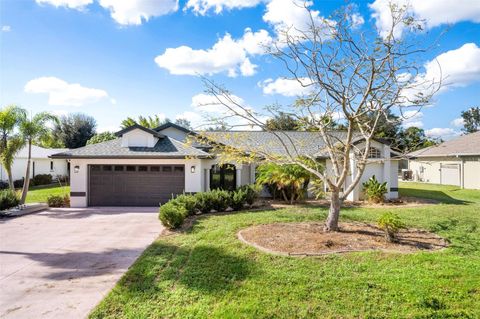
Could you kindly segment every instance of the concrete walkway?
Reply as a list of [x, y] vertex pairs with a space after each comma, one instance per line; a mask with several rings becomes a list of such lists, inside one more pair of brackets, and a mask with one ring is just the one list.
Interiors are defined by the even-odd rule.
[[158, 208], [89, 208], [87, 209], [53, 209], [39, 213], [18, 218], [0, 219], [0, 318], [85, 318], [91, 310], [110, 290], [122, 275], [141, 253], [159, 234], [163, 229], [157, 217]]

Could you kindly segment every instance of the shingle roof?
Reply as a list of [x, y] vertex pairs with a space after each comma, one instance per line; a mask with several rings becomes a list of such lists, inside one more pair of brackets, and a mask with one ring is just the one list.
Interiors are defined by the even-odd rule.
[[[309, 155], [311, 156], [326, 157], [326, 152], [325, 143], [320, 132], [292, 131], [279, 131], [275, 132], [263, 131], [232, 131], [228, 132], [204, 132], [203, 134], [208, 138], [218, 143], [238, 148], [245, 151], [256, 152], [264, 152], [271, 155], [284, 156], [288, 155], [288, 151], [293, 156]], [[346, 138], [346, 131], [335, 131], [329, 133], [332, 137], [332, 142], [340, 142]], [[359, 140], [359, 136], [353, 140]]]
[[480, 155], [480, 131], [477, 132], [461, 136], [455, 139], [450, 140], [435, 146], [428, 147], [408, 154], [409, 157], [436, 157], [463, 156]]
[[[50, 155], [57, 153], [63, 152], [69, 150], [66, 148], [44, 148], [39, 146], [33, 145], [32, 146], [32, 150], [31, 157], [34, 158], [43, 158], [47, 159]], [[28, 146], [25, 146], [17, 153], [15, 157], [18, 158], [27, 158], [28, 156]]]
[[121, 147], [121, 138], [96, 144], [88, 145], [87, 146], [52, 155], [55, 158], [182, 158], [190, 156], [199, 157], [206, 157], [210, 156], [208, 153], [189, 146], [181, 142], [169, 137], [165, 137], [159, 139], [159, 140], [154, 147]]

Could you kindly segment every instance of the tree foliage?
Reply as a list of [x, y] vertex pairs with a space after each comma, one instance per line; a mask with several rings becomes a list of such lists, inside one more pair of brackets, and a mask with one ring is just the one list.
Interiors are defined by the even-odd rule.
[[[411, 107], [418, 109], [427, 104], [441, 86], [442, 79], [429, 79], [422, 76], [422, 67], [426, 50], [413, 34], [401, 38], [397, 38], [397, 28], [406, 26], [413, 31], [420, 29], [421, 22], [412, 17], [406, 6], [390, 5], [391, 21], [389, 30], [379, 33], [374, 26], [357, 28], [353, 26], [351, 16], [356, 13], [356, 6], [347, 6], [335, 12], [326, 20], [311, 12], [305, 2], [305, 10], [310, 15], [309, 25], [303, 30], [292, 28], [278, 30], [280, 35], [276, 43], [269, 46], [270, 54], [285, 66], [285, 77], [308, 89], [293, 105], [279, 106], [268, 112], [279, 115], [281, 111], [300, 120], [308, 120], [308, 128], [319, 131], [324, 147], [317, 152], [325, 154], [332, 166], [324, 172], [311, 166], [315, 159], [315, 154], [308, 155], [310, 161], [305, 161], [306, 154], [300, 152], [298, 145], [309, 141], [294, 141], [282, 131], [271, 130], [265, 123], [266, 115], [242, 103], [227, 89], [211, 80], [204, 78], [207, 93], [214, 97], [214, 104], [223, 106], [225, 111], [219, 114], [217, 121], [236, 119], [237, 126], [242, 125], [269, 131], [278, 141], [278, 145], [285, 152], [281, 152], [269, 145], [258, 145], [253, 149], [242, 149], [241, 145], [225, 147], [223, 158], [239, 157], [238, 162], [261, 159], [278, 164], [297, 164], [328, 185], [331, 205], [324, 229], [328, 231], [337, 231], [341, 204], [359, 183], [368, 161], [368, 150], [379, 131], [379, 124], [395, 109]], [[333, 119], [342, 119], [342, 134], [337, 134]], [[388, 129], [390, 136], [395, 131], [394, 127]]]
[[116, 137], [113, 132], [105, 131], [107, 132], [104, 132], [96, 134], [91, 138], [87, 141], [87, 145], [95, 144], [99, 143], [104, 142], [115, 139]]
[[469, 110], [461, 112], [461, 118], [462, 116], [464, 122], [464, 126], [463, 131], [466, 133], [472, 133], [476, 132], [480, 130], [480, 107], [473, 107], [469, 109]]
[[53, 133], [54, 138], [62, 142], [65, 147], [70, 148], [75, 148], [82, 147], [86, 145], [88, 140], [94, 136], [96, 132], [96, 120], [92, 117], [82, 113], [74, 113], [66, 116], [62, 116], [54, 128]]

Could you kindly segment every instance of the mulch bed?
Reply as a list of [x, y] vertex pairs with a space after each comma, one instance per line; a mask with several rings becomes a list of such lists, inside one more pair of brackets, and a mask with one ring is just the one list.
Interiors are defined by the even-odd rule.
[[447, 247], [447, 241], [433, 233], [417, 229], [404, 229], [398, 233], [398, 242], [394, 243], [386, 242], [383, 231], [373, 225], [362, 223], [340, 223], [340, 232], [323, 232], [323, 223], [311, 223], [276, 223], [253, 226], [242, 230], [238, 233], [239, 239], [246, 243], [266, 252], [277, 254], [295, 256], [312, 256], [336, 253], [377, 250], [393, 252], [408, 253], [419, 251], [430, 251], [437, 250]]

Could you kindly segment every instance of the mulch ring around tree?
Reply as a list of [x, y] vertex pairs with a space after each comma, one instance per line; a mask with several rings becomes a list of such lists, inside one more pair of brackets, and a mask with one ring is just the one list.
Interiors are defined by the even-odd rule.
[[335, 253], [370, 251], [374, 250], [404, 253], [410, 253], [420, 251], [432, 251], [444, 248], [448, 245], [446, 240], [433, 233], [417, 229], [405, 229], [399, 232], [395, 243], [390, 243], [386, 241], [382, 230], [373, 225], [355, 222], [347, 223], [340, 223], [340, 232], [324, 232], [322, 223], [280, 223], [266, 224], [249, 227], [238, 232], [238, 238], [245, 243], [255, 247], [262, 251], [270, 253], [291, 256], [316, 256]]

